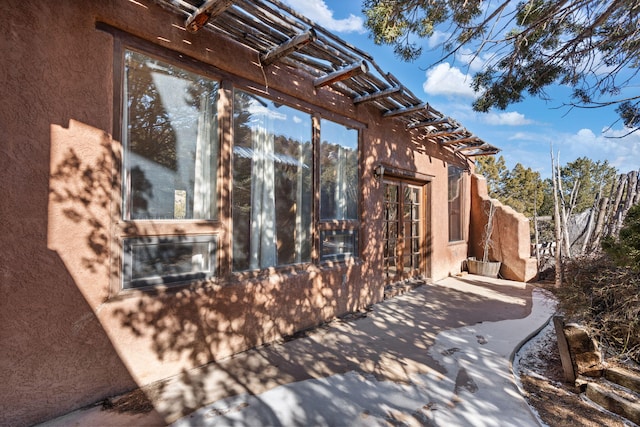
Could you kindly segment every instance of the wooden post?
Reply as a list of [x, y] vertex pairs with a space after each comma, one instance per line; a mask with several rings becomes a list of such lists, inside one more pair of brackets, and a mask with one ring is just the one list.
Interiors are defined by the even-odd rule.
[[273, 49], [260, 56], [261, 63], [266, 66], [281, 58], [286, 56], [292, 52], [297, 50], [310, 43], [317, 40], [317, 35], [314, 29], [312, 28], [305, 32], [295, 36]]
[[559, 352], [563, 369], [565, 381], [569, 383], [575, 383], [576, 378], [569, 348], [564, 332], [564, 318], [561, 316], [553, 316], [553, 323], [555, 328]]
[[205, 26], [209, 20], [218, 16], [232, 6], [235, 0], [207, 0], [204, 4], [197, 9], [193, 14], [189, 16], [185, 22], [185, 27], [190, 33], [195, 33]]
[[344, 80], [368, 72], [368, 64], [364, 61], [354, 63], [350, 65], [326, 75], [322, 77], [316, 78], [313, 83], [316, 88], [318, 88], [332, 84], [336, 82]]

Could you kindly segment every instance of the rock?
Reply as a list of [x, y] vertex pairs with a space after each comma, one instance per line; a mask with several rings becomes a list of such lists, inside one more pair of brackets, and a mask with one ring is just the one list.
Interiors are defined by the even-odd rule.
[[563, 328], [571, 356], [575, 373], [581, 375], [592, 377], [598, 377], [602, 376], [604, 368], [603, 359], [596, 340], [590, 337], [586, 329], [580, 325], [574, 324], [566, 324]]

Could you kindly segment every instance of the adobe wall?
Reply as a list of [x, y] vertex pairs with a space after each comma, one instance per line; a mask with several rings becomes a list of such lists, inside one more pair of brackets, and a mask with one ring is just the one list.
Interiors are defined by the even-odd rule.
[[[447, 228], [447, 162], [461, 162], [434, 146], [423, 147], [418, 138], [365, 106], [354, 107], [350, 101], [326, 88], [317, 91], [297, 73], [277, 64], [262, 71], [253, 52], [204, 32], [194, 35], [181, 30], [182, 19], [147, 0], [71, 1], [57, 2], [10, 0], [0, 2], [2, 66], [0, 70], [0, 127], [4, 131], [0, 154], [2, 210], [0, 255], [3, 259], [0, 289], [0, 336], [4, 351], [0, 352], [2, 410], [0, 425], [27, 425], [42, 421], [110, 396], [286, 335], [382, 300], [383, 292], [381, 232], [382, 184], [372, 173], [379, 162], [432, 175], [429, 186], [431, 237], [431, 278], [438, 279], [459, 271], [468, 250], [466, 243], [448, 245]], [[365, 124], [361, 162], [362, 258], [355, 262], [265, 274], [249, 280], [231, 280], [113, 297], [112, 290], [117, 203], [113, 196], [119, 187], [117, 156], [120, 144], [111, 137], [114, 125], [113, 35], [96, 29], [96, 22], [103, 22], [246, 79], [257, 89], [266, 92], [265, 78], [272, 89]], [[220, 238], [223, 243], [231, 240], [223, 227]]]
[[491, 238], [492, 244], [489, 251], [489, 261], [501, 261], [500, 276], [506, 279], [527, 282], [534, 280], [537, 275], [536, 259], [530, 256], [530, 236], [529, 221], [524, 215], [488, 196], [486, 179], [482, 175], [472, 174], [471, 185], [472, 189], [471, 206], [471, 219], [469, 243], [470, 248], [469, 255], [481, 260], [483, 258], [484, 232], [488, 217], [489, 203], [493, 204], [495, 208], [493, 227], [493, 232]]

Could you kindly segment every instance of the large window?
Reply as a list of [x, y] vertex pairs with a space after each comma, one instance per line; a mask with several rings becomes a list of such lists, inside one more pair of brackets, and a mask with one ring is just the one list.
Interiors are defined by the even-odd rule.
[[[209, 223], [217, 218], [218, 121], [217, 116], [218, 82], [163, 61], [132, 50], [125, 50], [123, 55], [122, 114], [121, 138], [123, 146], [123, 161], [122, 216], [126, 223], [122, 228], [122, 240], [121, 289], [130, 289], [162, 284], [172, 284], [210, 278], [216, 273], [217, 234]], [[209, 234], [194, 235], [193, 230], [176, 236], [176, 220], [184, 230], [186, 221], [200, 220], [199, 234], [209, 228]], [[202, 221], [209, 221], [204, 229]]]
[[124, 183], [124, 220], [152, 220], [213, 219], [217, 218], [216, 181], [218, 146], [217, 115], [216, 105], [218, 90], [217, 82], [174, 66], [133, 51], [125, 51], [125, 66], [123, 106]]
[[358, 216], [358, 150], [358, 130], [348, 128], [342, 125], [326, 120], [321, 120], [320, 168], [320, 188], [321, 192], [320, 207], [320, 220], [356, 220]]
[[329, 230], [321, 234], [320, 251], [322, 260], [341, 259], [357, 256], [358, 242], [357, 222], [358, 218], [358, 131], [327, 120], [322, 120], [320, 128], [319, 170], [320, 180], [320, 219]]
[[312, 128], [310, 115], [291, 108], [245, 92], [237, 90], [234, 95], [233, 129], [234, 133], [233, 166], [233, 268], [236, 272], [311, 261], [311, 236], [313, 188], [312, 181]]
[[[240, 89], [234, 89], [231, 116], [230, 128], [219, 128], [218, 107], [226, 104], [219, 100], [220, 82], [207, 76], [208, 68], [193, 61], [185, 68], [179, 67], [171, 54], [152, 50], [158, 57], [143, 53], [146, 45], [134, 41], [122, 53], [121, 139], [123, 148], [122, 185], [122, 221], [117, 236], [122, 243], [121, 290], [161, 284], [171, 284], [211, 278], [217, 274], [217, 253], [225, 252], [218, 270], [225, 274], [321, 261], [339, 261], [357, 257], [359, 251], [358, 130], [311, 114]], [[233, 141], [228, 188], [217, 183], [220, 147], [219, 136], [223, 132], [231, 135]], [[218, 223], [219, 198], [230, 205], [230, 224]], [[228, 226], [233, 230], [229, 241], [219, 239], [220, 229]]]
[[449, 233], [449, 240], [450, 242], [463, 240], [462, 194], [463, 190], [463, 169], [450, 165], [448, 168], [448, 199]]

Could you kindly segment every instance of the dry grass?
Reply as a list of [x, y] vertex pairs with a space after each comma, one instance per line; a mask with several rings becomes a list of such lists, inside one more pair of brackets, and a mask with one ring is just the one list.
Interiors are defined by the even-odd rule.
[[565, 266], [563, 285], [554, 291], [567, 320], [581, 323], [591, 330], [591, 335], [597, 338], [607, 356], [623, 360], [628, 359], [640, 364], [640, 273], [628, 267], [618, 267], [605, 255], [597, 255], [568, 261]]

